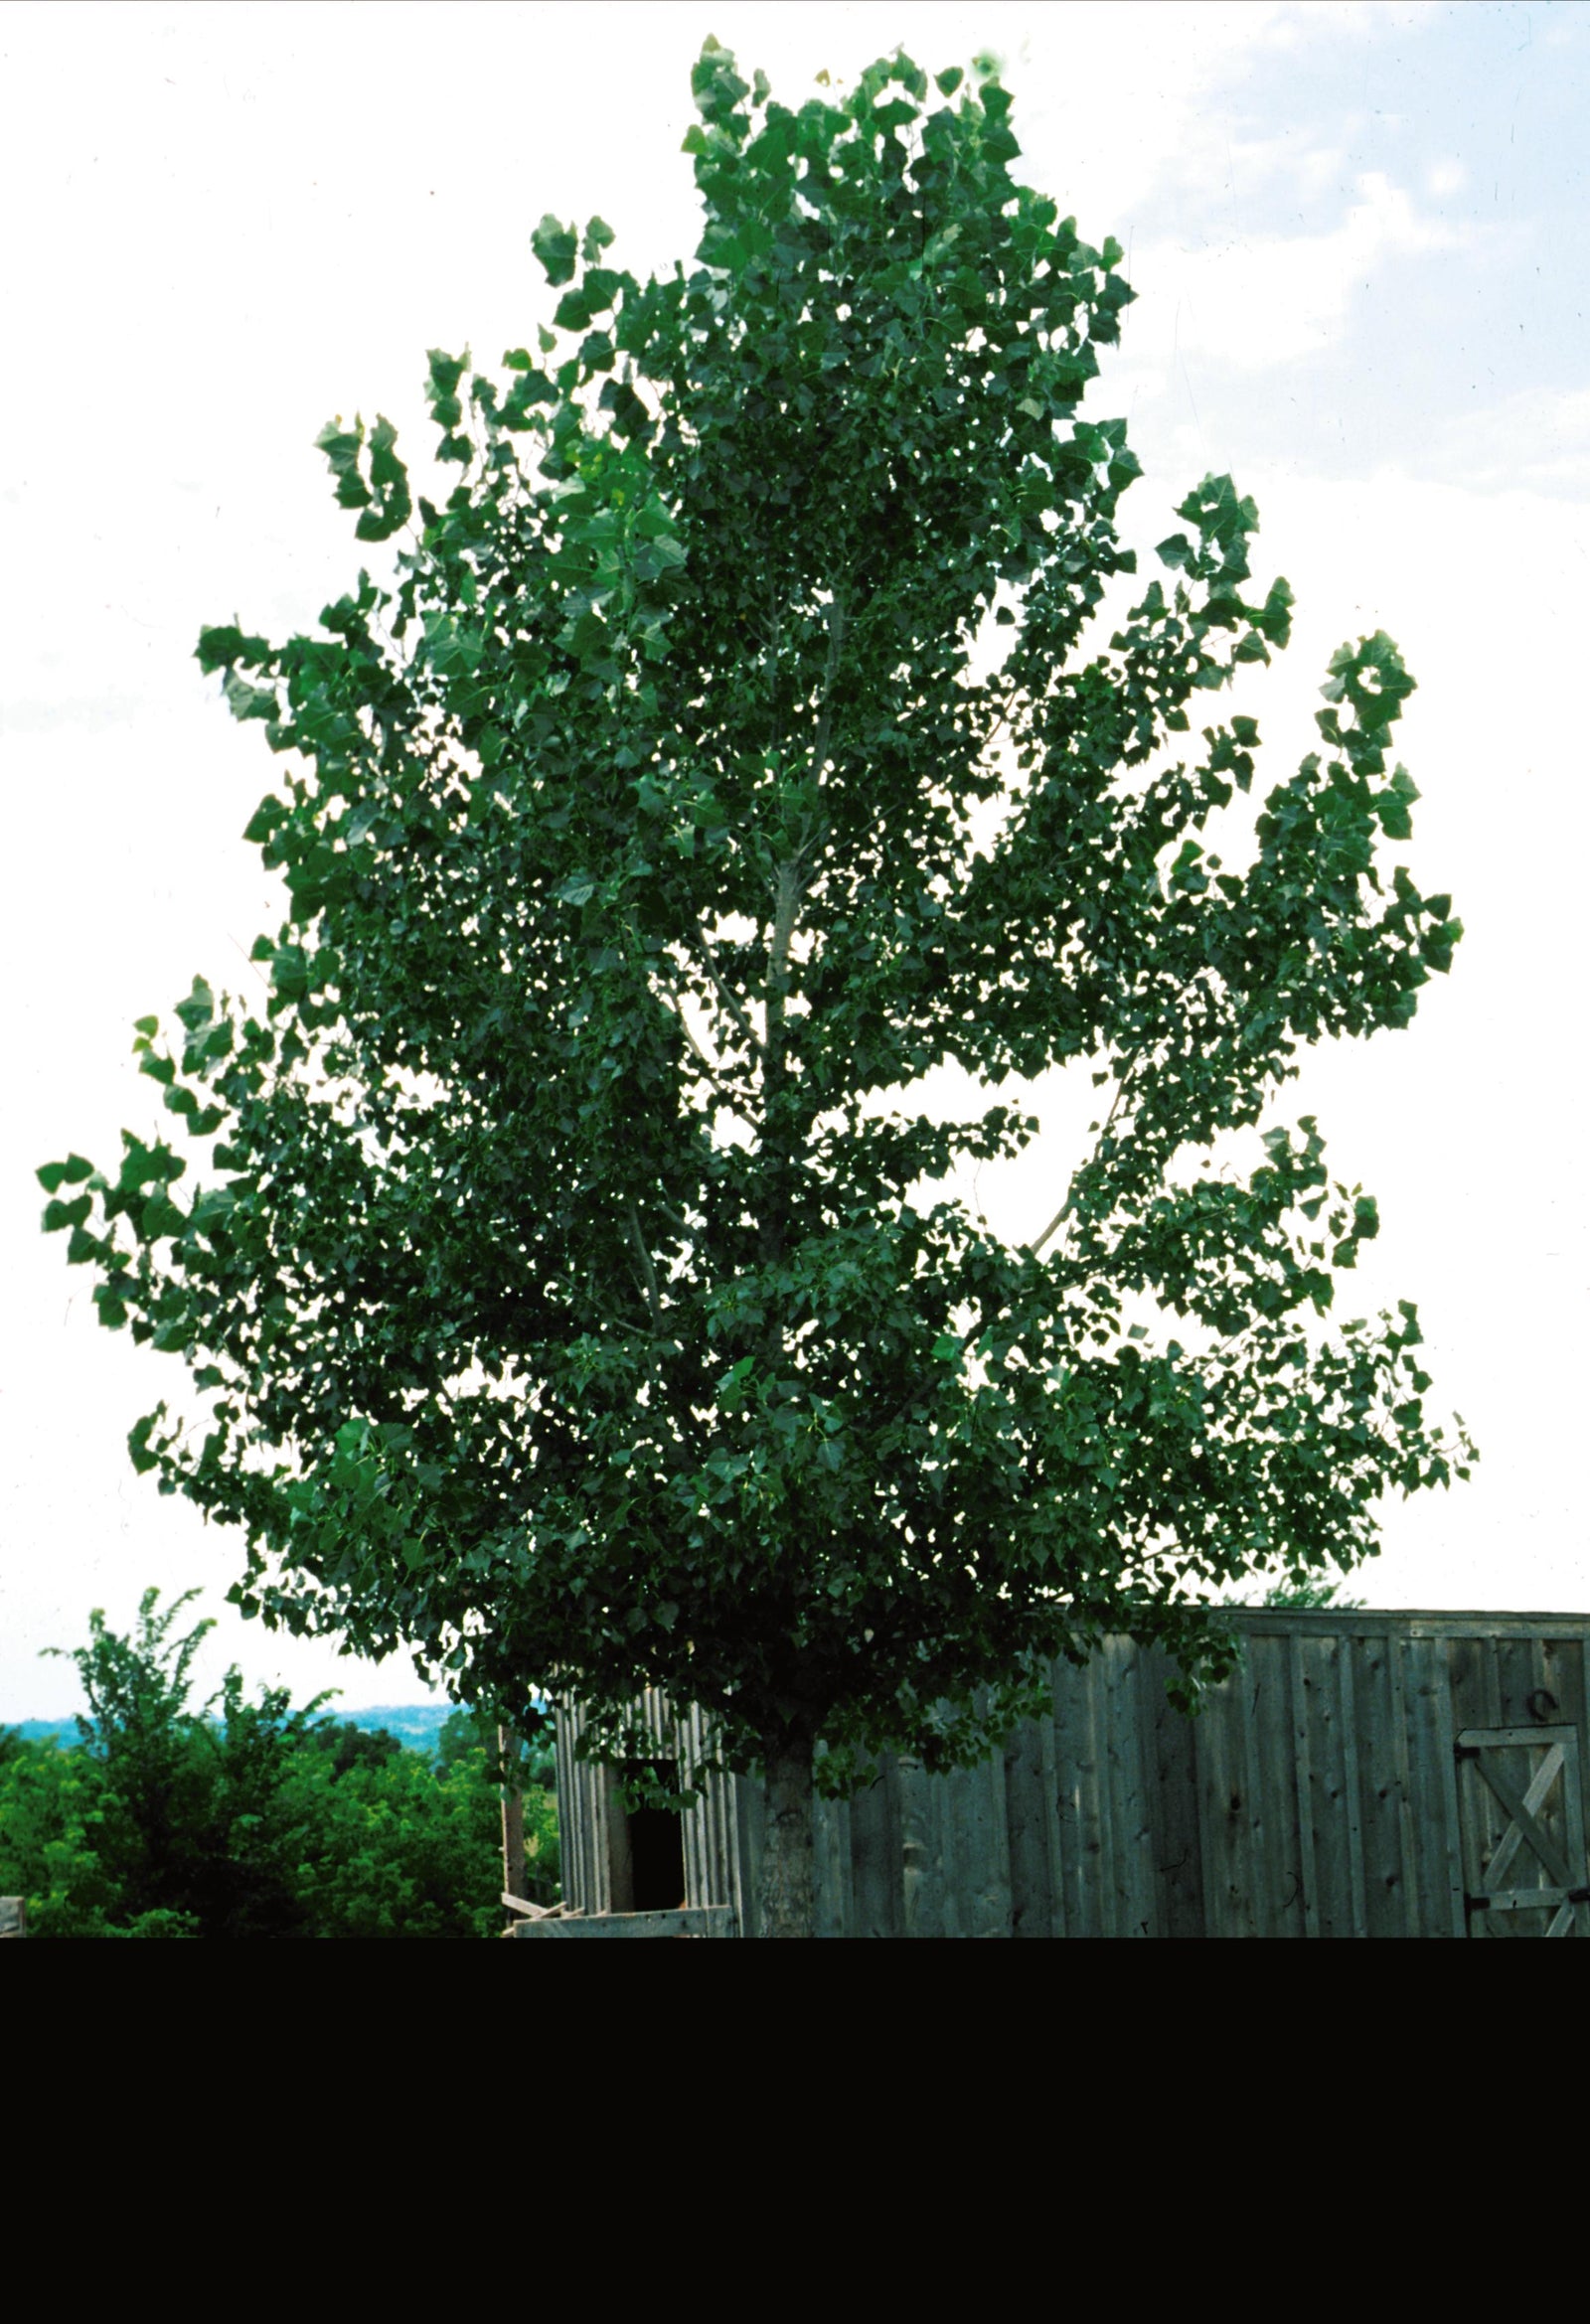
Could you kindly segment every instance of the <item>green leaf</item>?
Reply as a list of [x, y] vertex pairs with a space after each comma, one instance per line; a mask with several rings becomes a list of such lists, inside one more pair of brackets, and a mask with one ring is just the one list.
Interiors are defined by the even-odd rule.
[[190, 1032], [213, 1021], [215, 1014], [215, 996], [207, 981], [196, 975], [189, 995], [176, 1005], [175, 1014]]
[[92, 1164], [82, 1157], [73, 1154], [64, 1162], [44, 1165], [35, 1172], [46, 1192], [54, 1194], [63, 1183], [76, 1184], [81, 1183], [92, 1175]]
[[92, 1195], [85, 1194], [70, 1201], [54, 1198], [47, 1204], [43, 1216], [43, 1230], [48, 1233], [81, 1225], [89, 1216], [92, 1206]]
[[159, 1467], [160, 1452], [151, 1447], [150, 1440], [157, 1425], [164, 1416], [164, 1406], [160, 1406], [156, 1412], [145, 1416], [135, 1423], [127, 1438], [128, 1451], [135, 1471], [142, 1475]]
[[240, 720], [276, 717], [278, 705], [274, 689], [253, 687], [239, 677], [236, 669], [229, 669], [224, 681], [223, 692], [234, 716]]
[[575, 269], [577, 239], [573, 226], [564, 227], [551, 214], [547, 214], [531, 236], [532, 247], [550, 285], [557, 287], [571, 280]]
[[[288, 815], [287, 807], [276, 797], [268, 795], [255, 811], [242, 835], [246, 842], [257, 845], [267, 844]], [[150, 1019], [146, 1028], [152, 1033], [156, 1028], [155, 1020]]]
[[212, 628], [201, 628], [196, 657], [207, 676], [239, 660], [251, 667], [258, 667], [270, 661], [270, 651], [267, 641], [262, 638], [244, 634], [236, 624]]

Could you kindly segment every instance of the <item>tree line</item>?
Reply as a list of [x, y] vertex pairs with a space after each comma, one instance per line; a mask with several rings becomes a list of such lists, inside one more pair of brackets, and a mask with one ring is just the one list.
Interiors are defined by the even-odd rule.
[[496, 1723], [471, 1710], [456, 1710], [441, 1728], [433, 1757], [325, 1713], [326, 1695], [295, 1709], [286, 1689], [263, 1687], [250, 1702], [235, 1666], [212, 1699], [196, 1702], [191, 1665], [212, 1622], [178, 1627], [193, 1591], [160, 1608], [155, 1590], [144, 1593], [133, 1634], [117, 1634], [95, 1611], [86, 1643], [72, 1653], [88, 1702], [76, 1745], [64, 1748], [0, 1729], [0, 1893], [24, 1897], [32, 1937], [493, 1937], [504, 1927], [501, 1776], [525, 1798], [526, 1885], [533, 1902], [556, 1900], [558, 1852], [551, 1751], [530, 1749], [506, 1767], [498, 1753]]

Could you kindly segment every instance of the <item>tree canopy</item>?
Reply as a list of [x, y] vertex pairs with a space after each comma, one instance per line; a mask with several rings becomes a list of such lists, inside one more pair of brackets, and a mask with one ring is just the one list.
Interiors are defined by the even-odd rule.
[[[1215, 713], [1220, 689], [1288, 643], [1291, 591], [1250, 581], [1257, 511], [1226, 476], [1202, 480], [1109, 644], [1084, 635], [1130, 556], [1115, 512], [1138, 470], [1123, 424], [1080, 408], [1130, 298], [1120, 256], [1013, 176], [1012, 96], [990, 74], [926, 76], [900, 54], [793, 111], [710, 41], [695, 69], [694, 169], [707, 220], [695, 261], [643, 282], [611, 263], [612, 229], [545, 219], [532, 236], [556, 312], [497, 379], [433, 350], [427, 391], [454, 484], [439, 503], [413, 491], [390, 422], [331, 424], [318, 439], [363, 542], [400, 542], [389, 587], [364, 572], [311, 636], [206, 629], [198, 658], [284, 763], [247, 831], [289, 897], [258, 1014], [196, 980], [172, 1045], [140, 1019], [142, 1063], [200, 1156], [130, 1135], [114, 1171], [75, 1157], [41, 1173], [106, 1322], [183, 1358], [206, 1405], [191, 1426], [158, 1409], [132, 1431], [133, 1461], [244, 1535], [243, 1611], [380, 1653], [409, 1643], [467, 1697], [518, 1710], [552, 1674], [577, 1687], [615, 1750], [637, 1687], [655, 1682], [715, 1713], [729, 1765], [767, 1768], [796, 1854], [812, 1770], [841, 1786], [883, 1744], [943, 1766], [987, 1748], [1043, 1662], [1126, 1626], [1197, 1661], [1212, 1648], [1197, 1603], [1249, 1578], [1348, 1570], [1373, 1549], [1378, 1496], [1446, 1481], [1469, 1448], [1426, 1419], [1415, 1310], [1320, 1329], [1336, 1281], [1378, 1224], [1372, 1197], [1332, 1181], [1315, 1122], [1267, 1127], [1255, 1166], [1219, 1162], [1218, 1142], [1261, 1123], [1311, 1041], [1405, 1027], [1461, 927], [1380, 846], [1408, 838], [1414, 784], [1387, 754], [1412, 679], [1383, 633], [1335, 654], [1313, 752], [1218, 854], [1209, 825], [1253, 784], [1257, 721]], [[1099, 1085], [1092, 1149], [1057, 1168], [1052, 1224], [1013, 1250], [943, 1183], [959, 1162], [1014, 1156], [1036, 1135], [1030, 1085], [1068, 1065]], [[948, 1060], [982, 1091], [969, 1120], [930, 1119], [912, 1086]]]
[[[176, 1629], [194, 1591], [161, 1608], [156, 1590], [145, 1591], [132, 1633], [117, 1633], [96, 1611], [86, 1643], [72, 1653], [88, 1702], [75, 1749], [32, 1743], [0, 1729], [0, 1890], [26, 1898], [30, 1934], [48, 1937], [492, 1937], [502, 1934], [502, 1816], [493, 1744], [454, 1733], [435, 1767], [390, 1734], [323, 1716], [324, 1696], [295, 1710], [284, 1688], [266, 1688], [250, 1703], [235, 1667], [209, 1702], [193, 1702], [192, 1662], [212, 1622]], [[541, 1902], [556, 1897], [558, 1867], [556, 1816], [545, 1788], [526, 1793], [531, 1892]]]

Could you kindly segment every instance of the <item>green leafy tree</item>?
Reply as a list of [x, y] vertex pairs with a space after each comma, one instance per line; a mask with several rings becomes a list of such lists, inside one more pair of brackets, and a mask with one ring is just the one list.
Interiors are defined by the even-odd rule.
[[501, 1723], [489, 1709], [476, 1706], [456, 1710], [443, 1722], [437, 1736], [436, 1763], [445, 1770], [474, 1752], [480, 1752], [493, 1771], [521, 1785], [528, 1784], [551, 1791], [556, 1787], [556, 1757], [550, 1735], [543, 1726], [533, 1743], [511, 1736], [506, 1756], [499, 1745]]
[[[1334, 656], [1318, 753], [1269, 791], [1245, 867], [1212, 852], [1208, 824], [1253, 782], [1256, 721], [1214, 718], [1219, 689], [1288, 641], [1289, 588], [1250, 589], [1251, 500], [1206, 477], [1107, 649], [1084, 651], [1084, 630], [1124, 571], [1116, 503], [1139, 470], [1120, 423], [1079, 412], [1131, 294], [1118, 261], [1012, 175], [1011, 97], [989, 69], [929, 80], [902, 54], [793, 112], [710, 42], [695, 69], [694, 164], [707, 222], [694, 264], [645, 282], [609, 263], [610, 228], [544, 220], [531, 240], [558, 300], [551, 329], [502, 359], [508, 385], [433, 351], [427, 388], [453, 485], [439, 504], [412, 491], [389, 422], [329, 426], [320, 440], [362, 541], [403, 540], [390, 589], [369, 578], [281, 645], [233, 625], [203, 632], [198, 657], [284, 762], [248, 833], [290, 896], [257, 1016], [195, 982], [172, 1049], [141, 1019], [142, 1062], [209, 1165], [135, 1136], [110, 1173], [75, 1157], [41, 1173], [105, 1321], [184, 1359], [209, 1408], [190, 1432], [159, 1408], [132, 1431], [133, 1461], [245, 1535], [244, 1611], [382, 1653], [404, 1641], [512, 1724], [549, 1673], [579, 1687], [597, 1748], [632, 1757], [628, 1705], [652, 1681], [715, 1715], [726, 1763], [767, 1778], [766, 1931], [809, 1929], [811, 1796], [891, 1744], [936, 1767], [978, 1756], [1026, 1705], [1042, 1663], [1120, 1626], [1169, 1642], [1193, 1677], [1221, 1651], [1193, 1600], [1258, 1577], [1350, 1569], [1373, 1548], [1377, 1496], [1445, 1481], [1468, 1449], [1426, 1420], [1414, 1309], [1321, 1332], [1336, 1278], [1377, 1228], [1373, 1199], [1330, 1180], [1316, 1124], [1271, 1127], [1245, 1178], [1207, 1160], [1221, 1135], [1258, 1124], [1311, 1041], [1404, 1026], [1461, 933], [1447, 900], [1377, 868], [1379, 841], [1406, 839], [1415, 787], [1387, 750], [1412, 680], [1381, 633]], [[1024, 1086], [1063, 1065], [1094, 1074], [1100, 1120], [1043, 1235], [1011, 1250], [940, 1184], [959, 1162], [1016, 1155], [1036, 1134]], [[985, 1089], [973, 1119], [929, 1120], [911, 1086], [949, 1059]]]
[[[294, 1711], [284, 1690], [265, 1689], [249, 1704], [235, 1668], [210, 1703], [191, 1705], [191, 1663], [212, 1623], [171, 1634], [192, 1591], [159, 1612], [157, 1592], [145, 1593], [133, 1635], [117, 1635], [95, 1612], [87, 1644], [73, 1653], [89, 1705], [76, 1750], [24, 1745], [0, 1756], [0, 1890], [27, 1897], [31, 1933], [39, 1937], [492, 1937], [501, 1929], [501, 1835], [497, 1792], [479, 1752], [440, 1775], [392, 1737], [318, 1719], [319, 1701]], [[540, 1793], [528, 1820], [542, 1841], [535, 1861], [547, 1902], [556, 1893], [556, 1821]]]

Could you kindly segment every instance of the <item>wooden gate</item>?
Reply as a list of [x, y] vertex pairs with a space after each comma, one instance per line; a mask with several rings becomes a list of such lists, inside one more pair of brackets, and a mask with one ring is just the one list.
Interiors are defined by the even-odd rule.
[[1532, 1727], [1464, 1728], [1456, 1739], [1468, 1929], [1470, 1937], [1590, 1935], [1590, 1889], [1587, 1878], [1579, 1729], [1573, 1724], [1541, 1724]]

